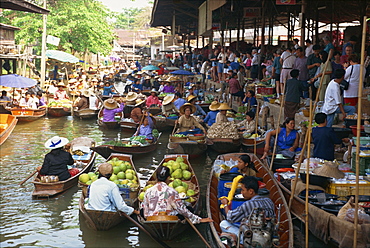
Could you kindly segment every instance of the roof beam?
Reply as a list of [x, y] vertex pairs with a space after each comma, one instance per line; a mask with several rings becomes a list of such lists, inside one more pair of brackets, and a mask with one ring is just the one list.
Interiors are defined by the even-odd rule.
[[175, 9], [176, 11], [189, 16], [196, 19], [197, 20], [198, 20], [198, 16], [185, 11], [177, 7], [174, 7], [174, 11]]
[[188, 0], [184, 1], [179, 0], [175, 0], [174, 3], [174, 4], [178, 5], [176, 4], [184, 5], [188, 6], [194, 9], [197, 9], [197, 11], [199, 7], [198, 6], [193, 4], [189, 1]]

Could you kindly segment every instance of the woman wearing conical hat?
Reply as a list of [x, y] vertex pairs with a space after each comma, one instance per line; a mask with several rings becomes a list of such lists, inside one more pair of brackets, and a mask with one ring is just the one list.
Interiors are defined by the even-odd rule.
[[117, 100], [121, 103], [119, 104], [115, 99], [111, 98], [106, 100], [105, 100], [103, 104], [104, 109], [103, 110], [103, 122], [114, 122], [115, 120], [115, 114], [118, 113], [122, 112], [124, 108], [124, 104], [122, 100], [121, 99]]
[[190, 133], [192, 134], [206, 133], [206, 131], [204, 127], [192, 116], [191, 116], [196, 110], [195, 106], [189, 103], [187, 103], [180, 107], [180, 109], [181, 117], [176, 121], [178, 128], [177, 133], [186, 135], [190, 134], [189, 130], [192, 129], [193, 131]]
[[89, 97], [90, 95], [88, 90], [83, 90], [85, 91], [78, 91], [79, 96], [74, 103], [73, 107], [77, 108], [77, 110], [88, 109], [89, 107]]
[[189, 103], [195, 106], [196, 110], [194, 114], [196, 116], [200, 116], [198, 117], [204, 118], [206, 115], [205, 111], [197, 104], [196, 105], [197, 96], [191, 95], [187, 98], [188, 103]]
[[174, 105], [174, 99], [175, 101], [174, 95], [166, 95], [168, 96], [164, 97], [162, 104], [162, 114], [166, 116], [170, 116], [168, 115], [175, 113], [180, 113], [179, 109]]
[[226, 116], [227, 110], [231, 109], [227, 103], [221, 103], [219, 107], [216, 109], [220, 111], [219, 112], [216, 117], [216, 123], [227, 122], [228, 122], [228, 120]]
[[69, 99], [69, 96], [68, 96], [66, 91], [63, 89], [67, 87], [63, 84], [65, 83], [60, 82], [59, 84], [58, 82], [57, 88], [58, 86], [58, 90], [54, 93], [54, 99], [57, 100], [62, 100]]
[[213, 125], [216, 121], [216, 117], [219, 111], [218, 108], [220, 105], [220, 103], [216, 101], [214, 101], [210, 104], [209, 109], [210, 110], [207, 114], [206, 118], [204, 119], [204, 123], [209, 127]]

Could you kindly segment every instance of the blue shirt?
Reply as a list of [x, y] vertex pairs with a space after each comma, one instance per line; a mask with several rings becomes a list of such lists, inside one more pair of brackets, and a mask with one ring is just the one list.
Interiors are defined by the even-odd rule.
[[249, 97], [251, 98], [247, 97], [244, 102], [244, 100], [243, 99], [243, 104], [248, 103], [249, 105], [250, 106], [257, 105], [257, 102], [255, 97]]
[[293, 146], [294, 142], [296, 138], [297, 132], [296, 130], [292, 130], [289, 134], [290, 135], [286, 136], [286, 128], [281, 128], [281, 130], [278, 135], [277, 145], [282, 149], [288, 149]]
[[240, 64], [236, 62], [231, 62], [230, 65], [229, 69], [230, 68], [233, 70], [238, 70], [240, 66]]
[[333, 49], [334, 49], [334, 45], [331, 43], [329, 43], [325, 46], [324, 51], [326, 51], [329, 55], [330, 50]]
[[186, 100], [182, 98], [178, 98], [178, 99], [174, 101], [174, 105], [175, 105], [177, 109], [181, 109], [179, 108], [184, 105], [186, 102]]
[[142, 84], [138, 83], [140, 84], [133, 84], [132, 87], [136, 90], [135, 88], [142, 90], [143, 90], [143, 88]]
[[196, 116], [200, 116], [200, 115], [204, 116], [207, 114], [205, 112], [199, 105], [195, 104], [196, 110], [194, 114]]
[[216, 110], [214, 111], [212, 111], [208, 112], [207, 116], [205, 117], [204, 122], [208, 124], [208, 126], [212, 126], [215, 122], [217, 114], [220, 111]]
[[110, 211], [115, 212], [117, 209], [127, 214], [127, 215], [131, 215], [135, 208], [126, 205], [121, 196], [119, 192], [118, 186], [113, 182], [104, 177], [101, 177], [90, 185], [89, 199], [87, 209], [94, 210], [106, 211]]
[[273, 65], [272, 65], [275, 69], [275, 73], [278, 74], [280, 74], [281, 70], [281, 66], [282, 67], [280, 63], [280, 57], [275, 57], [274, 62], [273, 60]]
[[112, 85], [108, 86], [104, 86], [103, 95], [108, 95], [115, 94], [110, 90], [115, 86]]
[[333, 129], [334, 128], [328, 127], [314, 127], [312, 130], [312, 135], [314, 146], [314, 157], [319, 158], [330, 161], [334, 161], [334, 144], [341, 144], [341, 140], [338, 138]]
[[146, 138], [151, 139], [153, 139], [152, 130], [154, 126], [154, 125], [153, 121], [151, 117], [147, 117], [148, 119], [148, 124], [147, 126], [141, 125], [140, 128], [138, 136], [146, 136]]

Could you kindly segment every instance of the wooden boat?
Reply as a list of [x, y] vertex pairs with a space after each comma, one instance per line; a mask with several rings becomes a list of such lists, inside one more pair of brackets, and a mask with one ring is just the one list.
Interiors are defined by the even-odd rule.
[[129, 133], [134, 134], [137, 129], [139, 125], [138, 123], [127, 121], [120, 121], [120, 124], [119, 122], [121, 129], [121, 131]]
[[[254, 152], [254, 145], [255, 140], [253, 139], [248, 139], [242, 138], [242, 148], [244, 152]], [[256, 141], [256, 154], [261, 155], [263, 155], [264, 151], [265, 139], [261, 139]]]
[[5, 104], [0, 104], [0, 114], [11, 114], [11, 112], [8, 107], [7, 108]]
[[60, 117], [67, 116], [71, 115], [71, 108], [61, 107], [48, 107], [48, 115], [55, 117]]
[[[159, 136], [156, 140], [156, 141], [146, 146], [134, 146], [128, 147], [117, 145], [118, 144], [116, 141], [112, 141], [107, 144], [99, 145], [100, 146], [91, 147], [91, 150], [95, 151], [106, 159], [112, 154], [114, 153], [125, 154], [134, 154], [132, 155], [139, 154], [144, 154], [149, 153], [157, 149], [159, 139], [161, 134], [159, 134]], [[120, 144], [123, 144], [124, 141], [121, 141]]]
[[[160, 220], [162, 221], [154, 220], [146, 220], [140, 216], [138, 216], [138, 220], [144, 227], [148, 231], [154, 236], [162, 240], [170, 240], [183, 232], [188, 228], [188, 224], [186, 220], [180, 221], [179, 219], [169, 220]], [[197, 214], [199, 209], [200, 188], [198, 180], [190, 163], [189, 164], [188, 155], [184, 154], [175, 154], [171, 155], [165, 155], [163, 160], [161, 161], [160, 165], [171, 160], [176, 160], [177, 157], [181, 157], [184, 159], [184, 163], [188, 164], [189, 168], [188, 169], [193, 175], [189, 182], [189, 188], [193, 188], [196, 193], [194, 197], [193, 195], [195, 201], [191, 203], [191, 207], [194, 209], [194, 213]], [[147, 185], [156, 183], [156, 170], [149, 179], [146, 184]], [[171, 216], [172, 218], [175, 216]]]
[[[255, 165], [255, 167], [258, 171], [256, 176], [263, 179], [263, 183], [265, 183], [266, 187], [269, 191], [269, 198], [273, 201], [275, 206], [281, 204], [279, 230], [279, 243], [278, 247], [294, 247], [293, 240], [293, 228], [291, 216], [288, 207], [287, 203], [280, 188], [279, 189], [278, 183], [274, 176], [264, 164], [253, 154], [248, 154], [251, 158]], [[210, 174], [210, 178], [208, 182], [206, 196], [206, 208], [208, 216], [215, 222], [209, 223], [209, 230], [207, 230], [211, 247], [216, 247], [223, 248], [225, 247], [219, 236], [222, 232], [220, 225], [219, 225], [223, 218], [220, 211], [218, 196], [218, 186], [219, 180], [218, 176], [213, 169]], [[219, 155], [217, 159], [227, 161], [232, 159], [235, 160], [244, 153], [231, 153], [227, 154]], [[275, 209], [276, 217], [277, 215], [277, 210]]]
[[153, 116], [155, 120], [156, 123], [155, 126], [158, 131], [162, 131], [169, 130], [173, 128], [173, 126], [169, 125], [167, 121], [167, 118], [163, 116]]
[[98, 114], [99, 110], [92, 109], [86, 108], [88, 109], [77, 110], [73, 111], [73, 115], [80, 118], [81, 119], [87, 119], [96, 118]]
[[[322, 240], [323, 242], [328, 243], [328, 242], [332, 243], [336, 246], [343, 247], [352, 247], [353, 245], [354, 224], [350, 222], [343, 219], [340, 219], [334, 215], [323, 210], [309, 203], [309, 229], [313, 235]], [[294, 216], [304, 223], [305, 223], [305, 201], [296, 195], [292, 199], [291, 211]], [[368, 237], [370, 237], [370, 224], [363, 224], [358, 226], [358, 232], [357, 247], [368, 247]], [[279, 185], [287, 202], [289, 202], [291, 194], [291, 191], [280, 182], [278, 182], [278, 186]]]
[[0, 145], [2, 145], [7, 139], [10, 135], [14, 129], [18, 121], [18, 120], [15, 116], [8, 114], [0, 114]]
[[221, 138], [217, 138], [211, 139], [207, 138], [207, 144], [210, 148], [219, 153], [226, 153], [235, 152], [239, 152], [241, 147], [241, 139], [233, 139]]
[[18, 121], [21, 122], [29, 122], [34, 121], [46, 115], [46, 109], [42, 108], [44, 109], [11, 109], [11, 112], [13, 116], [17, 117]]
[[[80, 212], [85, 219], [86, 222], [89, 227], [95, 230], [102, 231], [108, 230], [124, 221], [126, 218], [119, 211], [117, 212], [105, 211], [89, 210], [85, 208], [85, 201], [86, 195], [82, 193], [79, 202], [79, 208]], [[107, 162], [108, 161], [114, 158], [118, 158], [119, 160], [131, 162], [130, 163], [137, 176], [136, 168], [133, 163], [132, 156], [125, 154], [112, 154], [107, 158]], [[130, 192], [130, 201], [125, 201], [126, 203], [135, 208], [137, 208], [138, 203], [137, 198], [140, 187], [134, 192]]]
[[170, 138], [167, 146], [170, 152], [170, 153], [181, 154], [187, 154], [191, 157], [195, 157], [205, 153], [207, 149], [207, 145], [204, 140], [198, 140], [200, 141], [194, 140], [175, 141], [171, 141], [171, 138]]
[[149, 113], [153, 115], [153, 116], [158, 114], [162, 112], [162, 111], [161, 107], [149, 107], [148, 112], [149, 110]]
[[[64, 181], [60, 181], [47, 183], [41, 182], [41, 175], [39, 174], [34, 178], [33, 183], [35, 187], [34, 192], [33, 190], [32, 196], [38, 198], [47, 197], [51, 197], [63, 192], [72, 187], [77, 185], [78, 179], [80, 174], [89, 172], [92, 168], [94, 164], [96, 155], [95, 151], [91, 151], [83, 156], [72, 155], [75, 161], [75, 166], [80, 169], [80, 172], [74, 176]], [[88, 148], [95, 145], [95, 141], [89, 138], [85, 137], [80, 137], [71, 141], [71, 148], [73, 151], [73, 147], [79, 147], [83, 146]]]
[[122, 113], [118, 113], [117, 112], [116, 117], [119, 117], [119, 120], [111, 122], [104, 122], [102, 121], [103, 115], [103, 109], [105, 108], [101, 108], [98, 114], [98, 118], [97, 122], [100, 127], [108, 129], [116, 129], [120, 127], [120, 120], [122, 117]]

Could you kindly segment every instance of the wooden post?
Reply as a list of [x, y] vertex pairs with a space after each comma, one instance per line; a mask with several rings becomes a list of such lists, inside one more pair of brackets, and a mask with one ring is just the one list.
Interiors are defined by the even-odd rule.
[[360, 160], [359, 156], [360, 150], [360, 137], [361, 127], [362, 105], [362, 97], [363, 81], [363, 77], [362, 77], [365, 67], [364, 69], [365, 53], [365, 44], [366, 36], [367, 16], [364, 16], [363, 21], [362, 39], [361, 54], [361, 58], [360, 77], [358, 93], [358, 111], [357, 126], [357, 130], [356, 135], [358, 138], [356, 146], [356, 176], [355, 199], [355, 209], [354, 228], [354, 232], [353, 247], [356, 248], [357, 246], [358, 219], [358, 210], [359, 180]]
[[257, 22], [255, 17], [254, 20], [254, 30], [253, 41], [253, 45], [256, 46], [256, 38], [257, 26]]
[[[315, 20], [315, 38], [316, 44], [319, 44], [319, 10], [316, 10], [315, 13], [316, 13]], [[318, 2], [317, 5], [316, 7], [318, 7]]]
[[262, 0], [262, 9], [261, 7], [262, 11], [261, 24], [261, 54], [265, 54], [265, 1], [267, 0]]
[[[255, 118], [255, 132], [257, 135], [258, 131], [258, 127], [259, 113], [259, 103], [257, 100], [257, 106]], [[256, 156], [256, 149], [257, 143], [256, 138], [254, 138], [254, 153]]]
[[309, 194], [309, 173], [310, 165], [309, 167], [310, 162], [311, 138], [312, 123], [313, 115], [312, 102], [310, 99], [310, 110], [309, 115], [310, 113], [309, 122], [309, 126], [307, 130], [307, 135], [308, 139], [307, 146], [308, 144], [307, 152], [307, 156], [306, 175], [306, 186], [305, 205], [305, 247], [309, 247], [309, 220], [309, 200], [308, 202]]
[[291, 33], [290, 29], [291, 29], [290, 12], [288, 10], [287, 13], [288, 21], [287, 36], [287, 46], [286, 46], [288, 49], [291, 38], [290, 33]]
[[[47, 15], [45, 14], [43, 14], [43, 30], [42, 37], [41, 56], [41, 76], [40, 80], [41, 84], [41, 88], [45, 87], [44, 86], [46, 73], [46, 45], [47, 19]], [[45, 0], [44, 0], [43, 7], [45, 10], [47, 6], [47, 1]]]
[[306, 22], [305, 18], [306, 6], [306, 0], [302, 0], [301, 11], [301, 33], [300, 46], [303, 47], [304, 47], [305, 35], [305, 30]]

